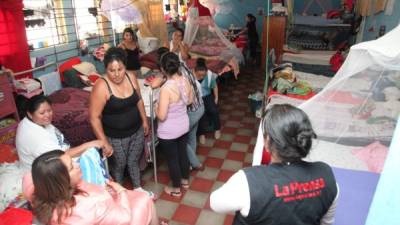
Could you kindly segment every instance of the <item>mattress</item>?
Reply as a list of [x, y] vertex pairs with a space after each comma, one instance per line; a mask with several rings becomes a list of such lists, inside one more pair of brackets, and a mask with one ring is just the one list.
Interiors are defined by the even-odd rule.
[[307, 50], [303, 50], [305, 51], [301, 51], [298, 53], [287, 53], [289, 52], [284, 53], [282, 57], [282, 61], [286, 62], [290, 62], [302, 64], [319, 65], [331, 66], [330, 65], [330, 58], [334, 55], [336, 51], [323, 51]]

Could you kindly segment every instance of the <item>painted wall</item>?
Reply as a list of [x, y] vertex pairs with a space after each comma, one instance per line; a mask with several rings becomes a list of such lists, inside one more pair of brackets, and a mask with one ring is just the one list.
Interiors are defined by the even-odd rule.
[[[249, 13], [252, 13], [257, 19], [257, 30], [261, 38], [263, 19], [267, 12], [267, 7], [270, 2], [269, 0], [232, 0], [227, 4], [232, 8], [231, 13], [227, 14], [218, 14], [214, 17], [216, 24], [222, 28], [228, 29], [231, 24], [234, 24], [235, 27], [244, 27], [246, 24], [245, 16]], [[257, 11], [259, 7], [264, 10], [264, 15], [258, 15]]]
[[[312, 14], [320, 15], [327, 11], [334, 9], [340, 9], [341, 7], [341, 1], [343, 0], [328, 0], [320, 1], [300, 0], [294, 0], [294, 13], [298, 14], [302, 14], [306, 7], [308, 6], [308, 9], [306, 13], [309, 15], [314, 15]], [[319, 2], [322, 4], [322, 9], [321, 7], [318, 3]], [[307, 5], [310, 1], [311, 4], [309, 6]]]
[[393, 29], [395, 27], [400, 23], [400, 1], [395, 1], [394, 5], [393, 14], [389, 16], [390, 15], [385, 15], [383, 11], [375, 15], [373, 15], [366, 17], [365, 26], [362, 39], [363, 41], [367, 41], [376, 39], [379, 35], [379, 32], [380, 26], [386, 26], [386, 33]]

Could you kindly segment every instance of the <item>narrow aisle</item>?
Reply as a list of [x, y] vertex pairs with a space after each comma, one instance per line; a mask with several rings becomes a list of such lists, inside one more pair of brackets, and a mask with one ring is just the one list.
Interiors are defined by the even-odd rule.
[[169, 183], [169, 177], [166, 163], [161, 160], [158, 170], [158, 186], [154, 182], [152, 169], [147, 170], [143, 177], [145, 189], [160, 193], [160, 197], [156, 202], [156, 206], [159, 217], [169, 221], [170, 225], [178, 224], [197, 225], [216, 225], [231, 224], [233, 219], [233, 214], [226, 215], [215, 213], [209, 209], [209, 197], [211, 192], [219, 187], [226, 182], [233, 173], [240, 169], [251, 165], [252, 157], [252, 153], [256, 141], [258, 121], [255, 116], [251, 113], [248, 99], [248, 95], [258, 90], [262, 91], [264, 81], [263, 74], [260, 70], [252, 69], [244, 69], [239, 76], [239, 80], [230, 80], [228, 84], [220, 85], [220, 101], [219, 106], [222, 130], [222, 134], [220, 140], [215, 140], [212, 134], [207, 136], [207, 140], [205, 145], [199, 145], [197, 152], [199, 158], [205, 166], [205, 170], [200, 172], [195, 171], [191, 173], [190, 182], [190, 188], [179, 198], [169, 196], [162, 191], [165, 184]]

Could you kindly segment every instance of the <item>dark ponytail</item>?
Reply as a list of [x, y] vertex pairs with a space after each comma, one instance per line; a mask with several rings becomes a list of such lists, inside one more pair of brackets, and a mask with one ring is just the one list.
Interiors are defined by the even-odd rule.
[[269, 138], [268, 148], [272, 151], [276, 152], [280, 159], [285, 162], [291, 162], [298, 161], [308, 155], [312, 146], [312, 139], [317, 137], [313, 129], [310, 121], [307, 115], [301, 110], [293, 106], [286, 104], [282, 105], [275, 105], [268, 109], [263, 120], [264, 135], [268, 136]]
[[161, 67], [167, 75], [171, 76], [172, 75], [176, 73], [178, 73], [180, 65], [180, 61], [178, 57], [175, 53], [169, 52], [163, 54], [160, 60]]

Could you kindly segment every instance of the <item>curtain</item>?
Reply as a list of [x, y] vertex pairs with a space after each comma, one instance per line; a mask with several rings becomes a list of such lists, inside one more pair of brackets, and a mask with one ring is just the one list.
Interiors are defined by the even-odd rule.
[[[27, 41], [23, 11], [22, 12], [23, 5], [22, 0], [1, 0], [0, 3], [0, 60], [1, 64], [15, 72], [18, 72], [28, 70], [32, 68], [29, 54], [29, 50]], [[29, 73], [18, 76], [17, 78], [32, 77], [32, 73]]]
[[138, 25], [140, 33], [143, 37], [157, 37], [160, 41], [161, 45], [168, 43], [167, 28], [163, 13], [163, 5], [161, 0], [142, 0], [138, 1], [132, 0], [133, 3], [137, 6], [139, 10], [142, 14], [143, 19], [143, 23]]

